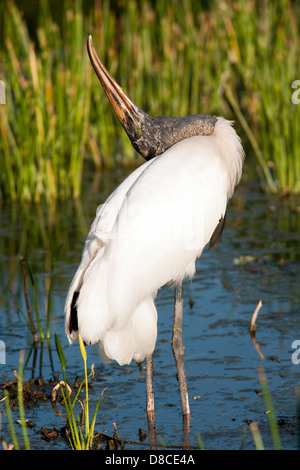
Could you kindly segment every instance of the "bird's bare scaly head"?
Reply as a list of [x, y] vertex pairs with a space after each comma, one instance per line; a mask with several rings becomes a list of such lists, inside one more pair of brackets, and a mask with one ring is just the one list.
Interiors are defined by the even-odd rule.
[[89, 36], [87, 42], [87, 47], [89, 56], [94, 69], [103, 88], [111, 104], [136, 151], [148, 160], [161, 154], [177, 142], [191, 136], [198, 135], [208, 135], [212, 134], [216, 122], [216, 118], [208, 115], [201, 114], [191, 115], [184, 117], [178, 117], [160, 116], [152, 118], [134, 103], [111, 75], [103, 64], [98, 55], [91, 36]]

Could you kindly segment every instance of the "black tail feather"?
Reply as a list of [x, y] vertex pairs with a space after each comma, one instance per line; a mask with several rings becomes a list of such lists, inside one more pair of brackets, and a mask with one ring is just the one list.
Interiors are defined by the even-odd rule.
[[73, 296], [70, 309], [71, 309], [70, 316], [69, 328], [69, 332], [70, 334], [74, 331], [78, 331], [78, 326], [77, 307], [77, 301], [79, 294], [79, 292], [75, 291], [73, 295]]

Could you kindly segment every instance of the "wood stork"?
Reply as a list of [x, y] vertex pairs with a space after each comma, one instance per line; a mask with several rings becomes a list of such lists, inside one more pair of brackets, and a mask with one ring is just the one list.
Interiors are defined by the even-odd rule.
[[223, 118], [200, 114], [177, 118], [164, 116], [150, 117], [134, 103], [111, 76], [100, 60], [90, 35], [87, 42], [89, 57], [96, 73], [117, 115], [135, 148], [147, 161], [128, 176], [98, 209], [84, 245], [81, 261], [69, 289], [65, 306], [65, 329], [70, 342], [75, 341], [79, 332], [85, 344], [99, 343], [100, 354], [106, 360], [115, 360], [121, 365], [128, 364], [133, 360], [139, 362], [146, 360], [147, 415], [150, 420], [154, 420], [153, 367], [152, 358], [157, 336], [157, 311], [155, 305], [155, 297], [158, 290], [167, 283], [175, 284], [175, 300], [172, 347], [177, 367], [183, 414], [189, 416], [190, 412], [183, 360], [184, 350], [182, 339], [182, 282], [185, 277], [192, 277], [195, 272], [195, 262], [209, 242], [210, 249], [218, 242], [224, 226], [227, 203], [241, 177], [244, 154], [241, 142], [230, 122]]

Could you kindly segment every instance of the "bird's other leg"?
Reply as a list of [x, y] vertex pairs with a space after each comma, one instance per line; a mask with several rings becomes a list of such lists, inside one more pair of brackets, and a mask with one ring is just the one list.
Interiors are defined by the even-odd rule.
[[145, 357], [146, 369], [146, 409], [147, 413], [148, 421], [153, 421], [155, 420], [154, 411], [154, 398], [153, 377], [153, 355], [149, 355]]
[[177, 373], [180, 391], [182, 407], [182, 411], [185, 418], [190, 416], [190, 411], [188, 393], [185, 371], [184, 362], [184, 356], [185, 348], [183, 343], [182, 334], [183, 305], [182, 288], [182, 283], [175, 286], [175, 302], [174, 309], [173, 332], [171, 344], [174, 357], [176, 363]]

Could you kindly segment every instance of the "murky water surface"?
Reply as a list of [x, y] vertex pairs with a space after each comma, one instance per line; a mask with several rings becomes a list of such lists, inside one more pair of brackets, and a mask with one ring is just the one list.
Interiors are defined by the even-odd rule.
[[[292, 363], [293, 341], [300, 340], [300, 233], [300, 201], [272, 199], [250, 186], [240, 186], [228, 210], [227, 224], [221, 242], [213, 251], [205, 251], [198, 263], [194, 280], [184, 282], [184, 341], [186, 348], [185, 361], [191, 408], [190, 430], [183, 429], [180, 401], [175, 366], [170, 345], [174, 295], [173, 289], [165, 286], [157, 296], [158, 318], [158, 338], [154, 356], [155, 374], [156, 439], [158, 444], [177, 449], [187, 446], [198, 448], [198, 434], [206, 449], [239, 449], [246, 428], [245, 448], [253, 449], [254, 445], [248, 422], [252, 420], [257, 422], [266, 448], [273, 447], [266, 410], [257, 373], [259, 367], [264, 367], [280, 427], [282, 446], [286, 449], [298, 449], [295, 387], [300, 384], [300, 365]], [[24, 347], [27, 360], [24, 379], [41, 376], [47, 382], [62, 372], [54, 344], [54, 332], [58, 334], [63, 345], [67, 363], [67, 375], [71, 384], [77, 376], [83, 379], [83, 364], [78, 343], [69, 346], [64, 335], [63, 308], [67, 289], [80, 258], [84, 239], [97, 207], [116, 185], [121, 176], [117, 175], [112, 180], [107, 174], [98, 185], [89, 184], [89, 190], [77, 205], [62, 204], [55, 208], [4, 205], [1, 209], [0, 234], [0, 278], [1, 282], [0, 337], [6, 348], [5, 364], [0, 364], [0, 383], [14, 379], [13, 370], [18, 368], [19, 350]], [[145, 409], [145, 381], [136, 365], [121, 367], [115, 363], [104, 364], [99, 360], [97, 348], [88, 347], [88, 366], [95, 364], [95, 378], [90, 393], [90, 406], [93, 410], [100, 393], [105, 390], [97, 418], [96, 430], [112, 436], [116, 422], [119, 437], [125, 440], [125, 449], [150, 449], [152, 442], [148, 435], [142, 442], [139, 438], [139, 428], [148, 431]], [[55, 264], [51, 311], [51, 353], [45, 345], [42, 355], [39, 348], [35, 361], [32, 340], [25, 321], [18, 311], [18, 304], [26, 311], [18, 252], [28, 259], [36, 281], [40, 314], [44, 317], [48, 294], [51, 255], [62, 244]], [[41, 439], [40, 430], [42, 426], [60, 429], [65, 425], [64, 408], [59, 404], [53, 409], [50, 399], [25, 406], [26, 418], [36, 424], [29, 432], [30, 447], [37, 449], [68, 449], [69, 445], [61, 436], [49, 443]], [[255, 348], [249, 333], [250, 320], [259, 300], [264, 304], [258, 314], [256, 336], [263, 359]], [[1, 433], [7, 438], [10, 434], [3, 416]], [[13, 413], [18, 418], [17, 408]]]

